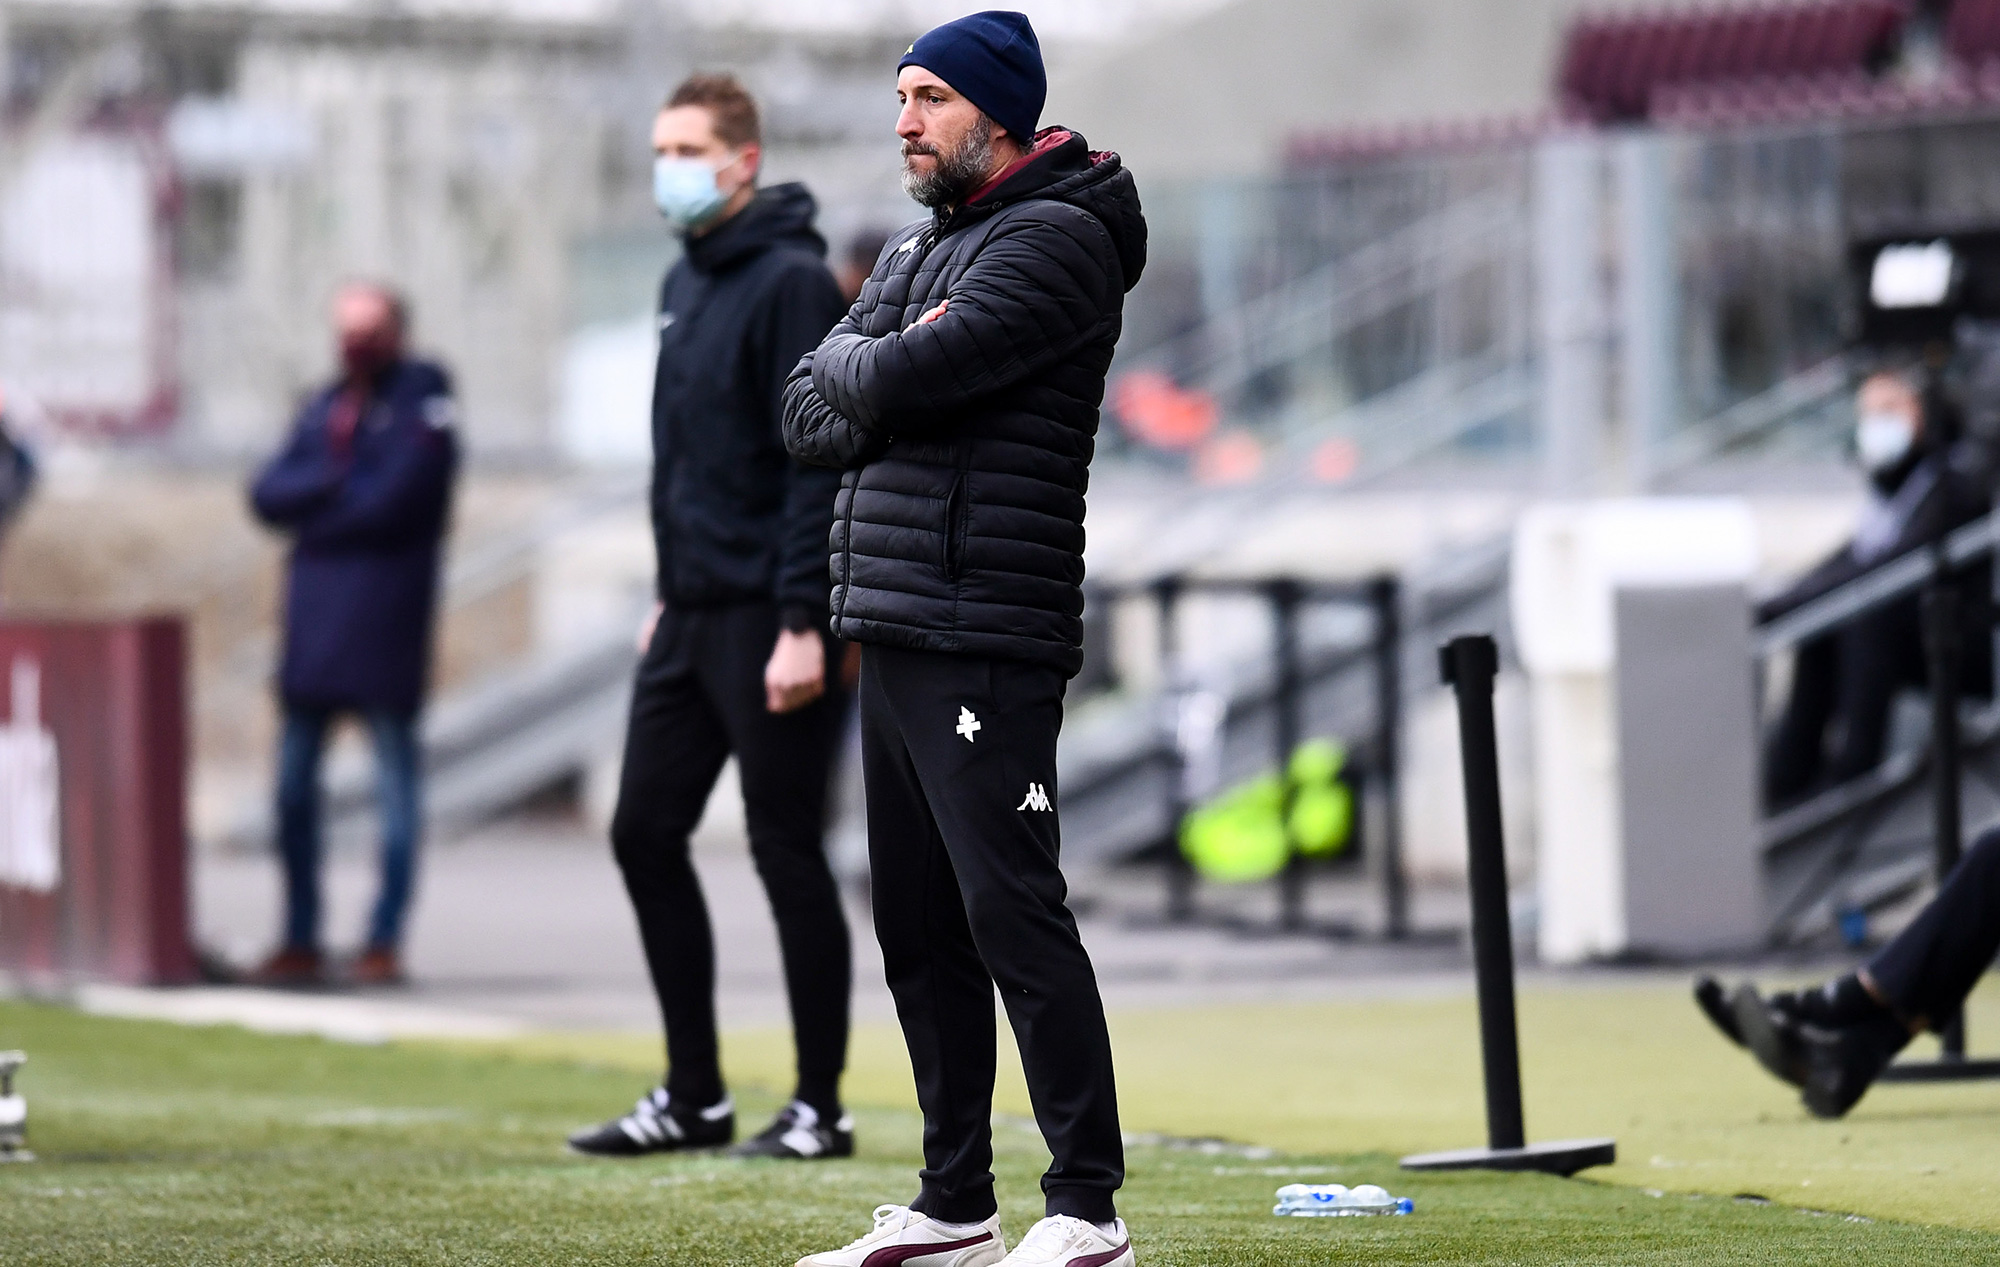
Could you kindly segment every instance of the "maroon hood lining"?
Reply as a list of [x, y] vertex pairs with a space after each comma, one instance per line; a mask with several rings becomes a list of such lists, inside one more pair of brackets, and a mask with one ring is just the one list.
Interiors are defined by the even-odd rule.
[[[965, 200], [967, 205], [975, 203], [992, 193], [1001, 185], [1037, 157], [1053, 150], [1071, 139], [1074, 134], [1063, 127], [1048, 127], [1037, 133], [1028, 151], [989, 180]], [[1092, 163], [1100, 162], [1104, 156], [1094, 152], [1090, 156]]]

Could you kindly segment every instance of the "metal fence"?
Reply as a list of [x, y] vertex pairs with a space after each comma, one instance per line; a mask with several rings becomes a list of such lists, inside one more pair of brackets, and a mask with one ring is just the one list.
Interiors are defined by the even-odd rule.
[[1842, 356], [1859, 329], [1849, 244], [1870, 237], [2000, 225], [2000, 117], [1986, 107], [1954, 115], [1709, 129], [1588, 130], [1500, 141], [1484, 149], [1363, 156], [1265, 182], [1210, 182], [1147, 189], [1153, 260], [1131, 299], [1117, 374], [1170, 378], [1184, 427], [1148, 426], [1159, 393], [1112, 390], [1113, 446], [1201, 466], [1205, 446], [1232, 439], [1260, 456], [1229, 472], [1350, 483], [1421, 463], [1480, 464], [1507, 479], [1584, 491], [1650, 487], [1720, 458], [1836, 462], [1853, 423]]

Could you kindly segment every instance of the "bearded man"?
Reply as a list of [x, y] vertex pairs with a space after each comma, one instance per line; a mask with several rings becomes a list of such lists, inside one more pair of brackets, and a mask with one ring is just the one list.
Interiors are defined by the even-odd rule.
[[[783, 415], [787, 448], [803, 461], [844, 471], [832, 525], [832, 633], [863, 646], [860, 691], [874, 918], [926, 1119], [920, 1193], [908, 1206], [882, 1206], [871, 1230], [845, 1249], [806, 1257], [800, 1267], [980, 1267], [991, 1263], [1131, 1267], [1133, 1249], [1112, 1201], [1124, 1172], [1110, 1048], [1094, 973], [1069, 910], [1059, 856], [1055, 753], [1067, 680], [1081, 667], [1084, 494], [1108, 367], [1121, 329], [1123, 300], [1145, 263], [1145, 228], [1133, 179], [1118, 159], [1063, 128], [1036, 129], [1047, 86], [1036, 35], [1022, 14], [988, 11], [936, 28], [912, 44], [897, 73], [906, 190], [933, 214], [891, 238], [850, 312], [790, 376]], [[1019, 1046], [1037, 1120], [1053, 1157], [1042, 1183], [1047, 1214], [1009, 1254], [1002, 1240], [990, 1166], [996, 984]]]

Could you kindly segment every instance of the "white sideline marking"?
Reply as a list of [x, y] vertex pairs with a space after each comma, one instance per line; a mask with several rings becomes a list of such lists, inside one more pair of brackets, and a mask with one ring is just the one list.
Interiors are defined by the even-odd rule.
[[235, 987], [192, 987], [161, 989], [96, 984], [77, 987], [71, 998], [86, 1013], [127, 1018], [161, 1020], [188, 1025], [236, 1025], [258, 1032], [281, 1034], [311, 1034], [342, 1042], [377, 1044], [400, 1038], [510, 1038], [530, 1032], [528, 1026], [513, 1019], [404, 1002]]

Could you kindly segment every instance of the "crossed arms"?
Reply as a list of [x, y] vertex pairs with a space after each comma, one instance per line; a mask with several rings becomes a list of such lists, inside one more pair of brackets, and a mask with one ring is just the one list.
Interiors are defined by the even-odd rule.
[[1061, 204], [1046, 204], [999, 227], [950, 288], [948, 298], [902, 329], [877, 336], [862, 334], [856, 307], [793, 370], [784, 392], [783, 429], [787, 450], [804, 463], [843, 470], [858, 468], [881, 456], [895, 437], [935, 434], [951, 426], [966, 409], [1053, 366], [1098, 332], [1121, 284], [1108, 237], [1093, 215]]

